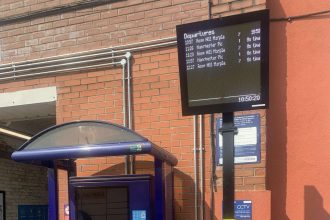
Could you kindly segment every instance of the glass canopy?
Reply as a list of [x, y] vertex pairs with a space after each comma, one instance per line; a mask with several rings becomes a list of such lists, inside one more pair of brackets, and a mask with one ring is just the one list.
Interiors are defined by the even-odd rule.
[[34, 162], [37, 161], [48, 161], [60, 159], [73, 159], [86, 157], [105, 156], [127, 155], [136, 154], [150, 154], [172, 165], [176, 165], [177, 160], [173, 155], [161, 148], [153, 144], [144, 137], [129, 129], [116, 124], [100, 121], [76, 121], [54, 126], [47, 129], [34, 136], [20, 147], [17, 151], [12, 154], [12, 158], [16, 161]]
[[121, 143], [126, 142], [131, 142], [146, 141], [146, 139], [135, 133], [123, 127], [120, 127], [117, 125], [101, 122], [91, 121], [85, 121], [83, 122], [75, 122], [56, 127], [56, 129], [52, 128], [49, 129], [37, 136], [32, 140], [24, 145], [23, 146], [25, 150], [40, 149], [47, 148], [73, 146], [85, 146], [105, 144]]

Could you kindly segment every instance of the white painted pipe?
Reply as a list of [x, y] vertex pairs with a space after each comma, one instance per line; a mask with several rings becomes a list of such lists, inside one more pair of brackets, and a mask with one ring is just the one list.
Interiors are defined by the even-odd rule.
[[130, 52], [127, 52], [125, 55], [127, 62], [127, 98], [128, 116], [128, 128], [131, 129], [132, 129], [132, 100], [131, 81], [131, 69], [130, 62], [131, 56], [132, 56]]
[[[125, 57], [126, 57], [127, 65], [127, 103], [128, 121], [128, 127], [129, 129], [133, 129], [132, 120], [132, 95], [131, 80], [132, 76], [131, 75], [131, 62], [130, 62], [132, 54], [130, 52], [126, 52]], [[130, 155], [129, 158], [129, 162], [130, 170], [129, 168], [130, 173], [128, 174], [134, 174], [135, 172], [135, 157], [134, 155]]]
[[[47, 66], [43, 66], [30, 68], [18, 70], [16, 70], [5, 72], [0, 72], [0, 75], [4, 75], [12, 73], [16, 73], [15, 74], [23, 72], [39, 70], [50, 68], [55, 68], [68, 66], [78, 64], [86, 64], [95, 62], [111, 60], [116, 58], [120, 58], [124, 57], [123, 54], [122, 56], [108, 57], [94, 59], [81, 61], [77, 61], [65, 63], [55, 64]], [[35, 63], [37, 64], [32, 64], [35, 65], [39, 65], [39, 63]], [[15, 68], [18, 68], [20, 66], [15, 66]], [[54, 60], [53, 62], [55, 62]], [[58, 62], [57, 60], [56, 62]]]
[[83, 67], [69, 68], [65, 69], [48, 71], [35, 73], [20, 75], [16, 76], [12, 76], [0, 78], [0, 81], [22, 78], [27, 77], [33, 77], [43, 75], [53, 74], [65, 72], [74, 71], [86, 70], [91, 69], [95, 69], [108, 66], [120, 64], [120, 62], [111, 62], [113, 63], [100, 64], [96, 65], [92, 65]]
[[0, 71], [6, 69], [12, 69], [13, 65], [21, 67], [35, 65], [35, 63], [41, 64], [45, 64], [57, 61], [65, 61], [74, 59], [78, 59], [102, 55], [120, 53], [124, 53], [130, 51], [134, 51], [148, 49], [153, 45], [157, 46], [158, 45], [165, 46], [169, 43], [174, 44], [176, 43], [176, 37], [171, 37], [167, 38], [164, 38], [141, 42], [124, 45], [115, 46], [110, 48], [104, 48], [95, 50], [85, 51], [75, 53], [59, 55], [53, 57], [43, 58], [34, 59], [15, 63], [4, 64], [0, 65]]
[[199, 118], [199, 153], [200, 171], [200, 220], [203, 220], [204, 218], [204, 155], [203, 136], [203, 115], [200, 115]]
[[[107, 64], [103, 64], [88, 66], [84, 66], [77, 68], [71, 68], [48, 71], [47, 71], [36, 73], [31, 73], [19, 75], [16, 75], [15, 70], [17, 68], [22, 68], [22, 62], [20, 63], [13, 63], [9, 68], [8, 64], [4, 65], [0, 65], [0, 69], [1, 68], [3, 67], [12, 69], [11, 73], [13, 74], [12, 76], [0, 77], [0, 81], [14, 79], [27, 77], [31, 77], [49, 74], [54, 74], [72, 71], [90, 69], [94, 67], [96, 68], [110, 66]], [[123, 53], [129, 51], [138, 51], [157, 48], [169, 46], [176, 45], [176, 41], [171, 41], [169, 42], [161, 43], [144, 46], [135, 47], [121, 50], [119, 51], [111, 51], [112, 54], [117, 53]], [[35, 60], [35, 64], [34, 62], [33, 65], [37, 65], [42, 64], [39, 60]], [[60, 60], [53, 58], [57, 60], [47, 61], [45, 61], [46, 63], [57, 62]], [[119, 62], [113, 62], [113, 65], [119, 64]], [[30, 60], [28, 65], [30, 66], [31, 62], [34, 60]], [[27, 71], [26, 69], [24, 70], [18, 70], [21, 71]], [[73, 59], [77, 59], [80, 57], [76, 57]], [[109, 58], [114, 60], [114, 57]], [[97, 62], [97, 59], [95, 59], [95, 62]], [[66, 59], [70, 59], [72, 58], [68, 58]], [[5, 74], [9, 74], [9, 71], [8, 73]], [[64, 61], [66, 60], [61, 60]], [[65, 65], [67, 64], [62, 64]]]
[[120, 63], [122, 66], [122, 100], [123, 104], [122, 102], [123, 107], [122, 105], [123, 111], [123, 126], [126, 127], [127, 127], [126, 118], [126, 79], [125, 81], [126, 77], [126, 63], [127, 63], [126, 59], [122, 59]]
[[[122, 93], [123, 117], [123, 126], [126, 127], [127, 127], [127, 116], [126, 111], [127, 113], [127, 109], [126, 102], [127, 104], [126, 97], [126, 93], [127, 95], [126, 88], [126, 67], [127, 61], [126, 59], [122, 59], [121, 61], [122, 69]], [[130, 159], [128, 155], [126, 155], [125, 158], [125, 175], [130, 174], [130, 170], [129, 166], [130, 162], [129, 161]]]
[[193, 140], [194, 144], [193, 148], [194, 160], [194, 214], [195, 220], [198, 220], [198, 180], [197, 173], [198, 171], [197, 164], [198, 166], [197, 161], [197, 117], [198, 116], [194, 115], [193, 120], [193, 131], [194, 135]]

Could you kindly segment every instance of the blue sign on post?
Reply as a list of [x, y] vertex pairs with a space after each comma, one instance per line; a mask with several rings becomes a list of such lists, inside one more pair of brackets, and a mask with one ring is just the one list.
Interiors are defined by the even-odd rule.
[[235, 200], [234, 206], [235, 210], [235, 220], [252, 220], [252, 201], [248, 200]]
[[235, 200], [234, 203], [234, 214], [235, 220], [252, 220], [252, 201], [250, 200]]
[[132, 210], [132, 220], [147, 220], [146, 211], [147, 210]]
[[[234, 157], [235, 164], [260, 163], [260, 151], [261, 147], [260, 130], [260, 118], [259, 114], [252, 114], [248, 115], [234, 116], [234, 124], [238, 129], [238, 133], [234, 139], [234, 153], [235, 159]], [[221, 132], [218, 132], [216, 139], [216, 160], [217, 165], [222, 165], [223, 161], [222, 157], [223, 153], [222, 152], [222, 148], [223, 142]], [[222, 118], [217, 118], [217, 131], [222, 127]]]

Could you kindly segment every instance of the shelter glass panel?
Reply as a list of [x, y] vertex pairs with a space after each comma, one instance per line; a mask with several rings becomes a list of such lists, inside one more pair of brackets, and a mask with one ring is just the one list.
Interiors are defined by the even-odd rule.
[[113, 124], [101, 122], [93, 121], [87, 121], [83, 122], [76, 122], [65, 124], [62, 126], [54, 127], [45, 131], [41, 133], [39, 137], [29, 143], [25, 148], [26, 150], [33, 149], [39, 149], [52, 147], [79, 146], [88, 146], [105, 144], [120, 143], [134, 142], [145, 141], [146, 139], [127, 129], [123, 127]]

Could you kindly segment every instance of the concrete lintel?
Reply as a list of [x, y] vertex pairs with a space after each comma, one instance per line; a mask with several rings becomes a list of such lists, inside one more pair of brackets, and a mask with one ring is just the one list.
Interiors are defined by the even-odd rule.
[[53, 102], [57, 100], [57, 96], [56, 87], [47, 87], [43, 88], [40, 88], [20, 91], [7, 93], [1, 93], [0, 96], [0, 108], [3, 107], [10, 107], [24, 105], [43, 103], [49, 102]]

